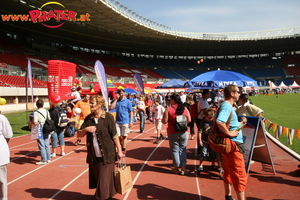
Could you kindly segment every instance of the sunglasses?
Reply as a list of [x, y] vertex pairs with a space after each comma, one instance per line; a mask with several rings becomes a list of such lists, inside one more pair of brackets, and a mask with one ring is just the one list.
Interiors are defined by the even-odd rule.
[[238, 91], [234, 91], [232, 92], [240, 94], [242, 92]]

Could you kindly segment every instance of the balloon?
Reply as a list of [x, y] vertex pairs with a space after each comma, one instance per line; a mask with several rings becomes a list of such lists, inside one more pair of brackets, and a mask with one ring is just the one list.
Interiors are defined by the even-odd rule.
[[2, 98], [0, 98], [0, 105], [5, 105], [6, 103], [6, 99]]
[[49, 100], [54, 103], [59, 103], [61, 100], [60, 94], [59, 96], [57, 93], [51, 93], [49, 96]]
[[75, 110], [74, 110], [76, 114], [80, 114], [81, 113], [81, 109], [79, 108], [75, 108]]

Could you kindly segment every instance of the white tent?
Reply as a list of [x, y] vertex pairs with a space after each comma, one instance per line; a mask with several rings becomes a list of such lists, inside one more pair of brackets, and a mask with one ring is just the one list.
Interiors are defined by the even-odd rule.
[[289, 87], [294, 88], [300, 88], [300, 86], [294, 81], [292, 85]]
[[283, 81], [281, 81], [280, 85], [277, 87], [282, 88], [287, 88], [289, 87], [285, 85]]
[[272, 81], [268, 81], [270, 88], [270, 90], [280, 88], [276, 86]]

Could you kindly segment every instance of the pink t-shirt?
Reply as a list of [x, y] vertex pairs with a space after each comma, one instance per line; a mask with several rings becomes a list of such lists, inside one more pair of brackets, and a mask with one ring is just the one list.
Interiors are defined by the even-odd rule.
[[[168, 118], [168, 122], [167, 133], [170, 134], [179, 133], [181, 132], [177, 132], [175, 128], [176, 120], [175, 121], [176, 113], [175, 115], [176, 111], [176, 108], [179, 106], [176, 104], [169, 106]], [[183, 114], [183, 116], [184, 114], [187, 118], [189, 114], [188, 112], [189, 112], [187, 108], [185, 106]], [[189, 130], [189, 126], [188, 129], [186, 132], [190, 131]]]

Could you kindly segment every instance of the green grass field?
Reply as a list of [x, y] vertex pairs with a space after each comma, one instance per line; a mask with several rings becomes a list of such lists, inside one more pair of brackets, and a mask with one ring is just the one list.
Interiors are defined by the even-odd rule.
[[[300, 111], [300, 94], [283, 94], [285, 95], [280, 95], [277, 99], [275, 95], [265, 96], [261, 95], [255, 96], [251, 96], [250, 98], [254, 104], [264, 110], [263, 116], [272, 122], [278, 125], [289, 128], [294, 129], [300, 129], [300, 119], [299, 115]], [[30, 113], [22, 112], [15, 113], [5, 114], [10, 122], [14, 133], [14, 137], [22, 135], [29, 134], [30, 132], [27, 125], [27, 117]], [[299, 154], [300, 154], [300, 140], [294, 138], [292, 145], [287, 145], [286, 140], [287, 140], [285, 136], [281, 136], [279, 139], [282, 143], [290, 148]]]
[[[291, 94], [284, 94], [280, 95], [276, 99], [276, 95], [262, 96], [264, 95], [252, 96], [250, 98], [254, 104], [264, 110], [263, 116], [270, 121], [276, 124], [287, 128], [296, 129], [300, 129], [300, 119], [299, 115], [300, 111], [300, 94], [296, 93]], [[300, 140], [294, 137], [292, 145], [287, 145], [287, 137], [283, 136], [280, 136], [279, 140], [285, 145], [299, 154], [300, 154]]]

